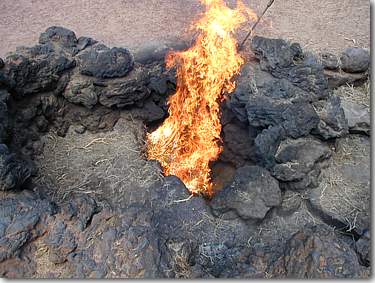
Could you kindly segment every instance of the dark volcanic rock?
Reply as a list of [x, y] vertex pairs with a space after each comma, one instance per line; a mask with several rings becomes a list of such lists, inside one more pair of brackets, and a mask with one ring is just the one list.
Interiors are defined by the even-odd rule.
[[314, 109], [309, 103], [300, 102], [298, 103], [291, 103], [286, 100], [277, 100], [262, 96], [252, 96], [249, 100], [246, 106], [250, 126], [259, 127], [280, 126], [284, 128], [286, 135], [296, 138], [309, 134], [312, 129], [316, 127], [319, 121], [319, 118]]
[[13, 189], [17, 189], [21, 187], [25, 181], [29, 178], [34, 171], [35, 170], [31, 164], [19, 158], [14, 154], [9, 151], [8, 147], [4, 144], [0, 144], [0, 191], [5, 191]]
[[77, 125], [74, 129], [75, 132], [79, 134], [83, 134], [86, 130], [86, 127], [82, 125]]
[[288, 242], [283, 255], [276, 263], [272, 272], [274, 277], [302, 279], [313, 278], [327, 279], [340, 278], [356, 278], [361, 277], [361, 267], [354, 251], [349, 245], [338, 238], [334, 231], [323, 225], [306, 227], [301, 231], [295, 234]]
[[1, 262], [11, 258], [20, 254], [23, 246], [28, 242], [39, 236], [44, 232], [44, 228], [36, 225], [40, 222], [48, 215], [52, 215], [54, 212], [54, 208], [48, 201], [39, 199], [32, 194], [26, 192], [18, 194], [1, 195], [0, 210], [0, 268], [2, 276], [5, 271], [1, 266]]
[[280, 206], [277, 210], [280, 214], [281, 215], [290, 215], [297, 211], [301, 206], [303, 201], [302, 197], [303, 197], [299, 192], [287, 190], [282, 194], [282, 202]]
[[258, 58], [260, 58], [261, 62], [263, 68], [270, 71], [274, 71], [278, 72], [293, 65], [295, 61], [297, 61], [303, 58], [303, 53], [300, 45], [295, 43], [291, 45], [285, 41], [281, 39], [270, 39], [258, 36], [255, 36], [252, 41], [251, 47], [255, 53]]
[[65, 215], [67, 215], [69, 219], [73, 219], [77, 222], [76, 224], [79, 230], [83, 231], [91, 220], [94, 214], [99, 213], [99, 208], [96, 203], [94, 199], [86, 195], [82, 195], [76, 197], [72, 199], [68, 206], [64, 207], [64, 211]]
[[57, 87], [58, 82], [63, 72], [75, 66], [74, 60], [70, 59], [61, 53], [56, 53], [51, 44], [43, 44], [28, 48], [25, 47], [19, 48], [13, 53], [6, 58], [5, 67], [0, 72], [0, 80], [12, 90], [22, 95], [53, 90]]
[[40, 44], [52, 44], [56, 49], [61, 50], [72, 56], [74, 56], [78, 53], [83, 50], [87, 47], [91, 46], [97, 43], [97, 41], [89, 37], [83, 37], [77, 38], [74, 32], [66, 28], [58, 26], [49, 27], [45, 32], [40, 34], [39, 41]]
[[70, 102], [76, 104], [81, 104], [88, 108], [93, 108], [97, 104], [98, 100], [98, 95], [100, 90], [94, 85], [92, 81], [82, 76], [74, 76], [70, 81], [63, 92], [63, 96]]
[[345, 72], [352, 73], [364, 72], [367, 71], [370, 64], [370, 55], [368, 51], [364, 49], [360, 48], [348, 48], [344, 50], [344, 51], [341, 55], [340, 59], [341, 63], [341, 67]]
[[[101, 278], [105, 277], [126, 278], [156, 278], [160, 277], [158, 269], [160, 256], [157, 241], [157, 237], [150, 226], [151, 220], [151, 215], [145, 207], [140, 205], [134, 205], [121, 212], [114, 213], [106, 209], [92, 216], [84, 231], [79, 228], [81, 219], [85, 218], [86, 205], [80, 206], [76, 213], [69, 203], [57, 210], [47, 201], [42, 200], [28, 193], [23, 195], [19, 194], [6, 197], [2, 197], [0, 207], [0, 274], [9, 278], [31, 277], [54, 278]], [[71, 201], [77, 203], [74, 196]]]
[[[186, 235], [189, 235], [189, 240], [200, 243], [205, 242], [213, 242], [225, 240], [224, 242], [231, 243], [242, 243], [247, 240], [247, 227], [243, 222], [236, 219], [229, 221], [217, 218], [212, 215], [209, 207], [204, 199], [200, 197], [190, 195], [184, 184], [176, 176], [166, 176], [162, 184], [157, 184], [150, 188], [151, 197], [150, 200], [152, 208], [155, 212], [152, 222], [157, 232], [162, 239], [186, 239]], [[217, 225], [221, 225], [219, 228]], [[184, 223], [184, 225], [179, 224]]]
[[367, 72], [357, 73], [347, 73], [340, 70], [339, 71], [325, 70], [324, 69], [324, 73], [328, 81], [328, 85], [330, 89], [334, 89], [340, 87], [340, 86], [349, 84], [352, 85], [358, 85], [362, 83], [368, 79], [368, 74]]
[[162, 186], [158, 186], [153, 189], [153, 194], [150, 199], [153, 208], [160, 210], [153, 216], [153, 222], [158, 232], [162, 237], [167, 238], [171, 237], [173, 234], [176, 238], [183, 236], [184, 233], [188, 233], [185, 229], [186, 227], [180, 227], [179, 223], [192, 223], [197, 219], [196, 213], [208, 213], [208, 208], [204, 200], [200, 197], [193, 197], [189, 200], [190, 194], [185, 186], [181, 181], [181, 180], [174, 176], [167, 176]]
[[[222, 273], [222, 268], [227, 264], [226, 270], [234, 267], [239, 256], [238, 250], [237, 245], [244, 246], [248, 238], [248, 227], [242, 220], [238, 218], [230, 220], [214, 217], [211, 213], [209, 207], [201, 197], [196, 197], [189, 195], [187, 189], [179, 179], [173, 176], [168, 176], [161, 185], [153, 186], [150, 191], [152, 195], [150, 201], [152, 209], [155, 212], [152, 218], [152, 225], [155, 229], [159, 238], [161, 258], [160, 267], [166, 277], [179, 278], [209, 277], [218, 276]], [[208, 256], [218, 255], [218, 257], [212, 257], [212, 261], [206, 261], [204, 258], [206, 252]], [[224, 252], [220, 256], [216, 253], [220, 251]]]
[[339, 67], [339, 58], [335, 55], [327, 52], [325, 53], [320, 54], [320, 60], [324, 68], [330, 70], [337, 70]]
[[41, 110], [44, 116], [48, 118], [54, 117], [56, 113], [60, 108], [61, 100], [59, 100], [57, 96], [53, 95], [47, 95], [49, 94], [45, 95], [42, 95], [40, 98], [40, 102]]
[[266, 128], [270, 126], [280, 126], [284, 127], [288, 135], [296, 138], [308, 134], [316, 125], [319, 119], [310, 103], [319, 100], [328, 96], [328, 86], [323, 67], [312, 54], [304, 54], [298, 44], [290, 44], [280, 39], [269, 39], [256, 36], [252, 42], [252, 48], [261, 65], [251, 63], [246, 64], [242, 67], [241, 74], [237, 80], [236, 90], [229, 97], [228, 106], [242, 123], [248, 119], [250, 126]]
[[161, 65], [157, 64], [152, 67], [150, 65], [150, 79], [148, 84], [148, 88], [154, 93], [165, 97], [166, 96], [170, 95], [175, 92], [176, 88], [176, 75], [175, 70], [171, 69], [170, 70], [166, 69]]
[[235, 115], [240, 122], [247, 123], [248, 121], [246, 109], [245, 107], [251, 95], [257, 93], [257, 89], [256, 82], [253, 77], [254, 75], [252, 65], [246, 63], [241, 69], [241, 74], [236, 80], [236, 87], [233, 93], [229, 94], [229, 98], [226, 102], [228, 107]]
[[[261, 97], [273, 104], [282, 102], [286, 104], [307, 104], [327, 96], [328, 95], [324, 92], [323, 96], [321, 92], [316, 93], [312, 91], [305, 90], [301, 85], [294, 83], [287, 78], [276, 78], [267, 72], [260, 69], [256, 64], [248, 63], [243, 66], [241, 70], [241, 74], [236, 81], [237, 85], [235, 91], [229, 95], [229, 99], [227, 105], [241, 122], [247, 122], [247, 116], [246, 105], [249, 105], [253, 100]], [[305, 76], [303, 73], [301, 77]]]
[[198, 246], [198, 254], [195, 259], [197, 265], [202, 266], [205, 272], [214, 277], [226, 277], [225, 274], [228, 273], [233, 273], [233, 269], [235, 268], [236, 264], [240, 257], [246, 255], [241, 248], [228, 248], [225, 244], [219, 243], [204, 243]]
[[304, 104], [294, 104], [289, 106], [283, 111], [282, 116], [283, 121], [282, 125], [285, 130], [287, 135], [296, 138], [307, 135], [311, 130], [318, 122], [318, 117], [313, 107], [309, 104]]
[[100, 104], [101, 104], [107, 107], [114, 107], [121, 108], [127, 106], [131, 106], [137, 104], [141, 107], [143, 102], [150, 94], [150, 90], [146, 87], [149, 81], [149, 75], [147, 71], [143, 68], [136, 68], [124, 79], [114, 81], [107, 84], [103, 84], [103, 86], [107, 86], [102, 90], [99, 100]]
[[93, 45], [97, 43], [97, 41], [89, 37], [81, 36], [83, 37], [79, 37], [77, 41], [77, 47], [78, 51], [84, 50], [85, 48]]
[[53, 229], [45, 239], [45, 243], [49, 246], [50, 250], [49, 257], [51, 262], [59, 264], [64, 262], [67, 260], [67, 256], [73, 251], [74, 251], [77, 246], [73, 233], [69, 231], [63, 221], [58, 220], [53, 224]]
[[9, 97], [9, 93], [8, 92], [4, 90], [0, 90], [0, 143], [4, 142], [7, 138], [8, 136], [9, 120], [8, 113], [8, 109], [7, 102]]
[[[66, 273], [64, 277], [71, 278], [159, 278], [159, 253], [156, 236], [150, 224], [151, 214], [148, 206], [134, 203], [122, 211], [115, 211], [105, 209], [93, 215], [84, 231], [76, 227], [81, 218], [81, 214], [84, 213], [85, 206], [73, 216], [74, 209], [68, 206], [63, 207], [60, 213], [53, 218], [49, 219], [48, 224], [49, 229], [48, 234], [43, 241], [50, 251], [48, 256], [45, 260], [58, 263]], [[61, 277], [58, 269], [39, 274], [39, 276], [53, 278]]]
[[77, 39], [75, 33], [72, 31], [63, 27], [57, 26], [51, 26], [44, 32], [40, 34], [39, 41], [40, 44], [53, 43], [55, 43], [62, 46], [62, 47], [69, 48], [75, 47], [77, 43]]
[[348, 133], [348, 122], [345, 116], [343, 108], [341, 106], [341, 101], [340, 97], [332, 95], [327, 101], [323, 100], [316, 102], [313, 104], [317, 113], [318, 113], [320, 120], [318, 125], [314, 132], [326, 140], [328, 139], [342, 137]]
[[133, 117], [139, 119], [140, 119], [146, 123], [151, 123], [156, 122], [161, 120], [165, 117], [167, 113], [153, 101], [154, 100], [148, 99], [141, 108], [133, 108], [131, 111]]
[[286, 136], [285, 129], [280, 126], [270, 126], [268, 129], [264, 129], [255, 139], [255, 155], [258, 163], [266, 167], [267, 168], [271, 168], [275, 163], [275, 155], [280, 144], [280, 143]]
[[246, 166], [237, 170], [232, 184], [224, 188], [215, 195], [210, 204], [213, 211], [216, 215], [225, 214], [225, 217], [231, 218], [240, 217], [246, 220], [260, 220], [264, 218], [266, 214], [272, 207], [277, 206], [281, 203], [281, 195], [277, 180], [274, 179], [267, 170], [257, 166]]
[[283, 185], [292, 190], [299, 190], [311, 187], [316, 187], [318, 179], [322, 166], [321, 162], [330, 157], [331, 153], [330, 149], [325, 145], [317, 140], [310, 138], [302, 138], [297, 140], [289, 139], [283, 141], [279, 148], [275, 157], [277, 163], [271, 170], [273, 176], [284, 183]]
[[243, 166], [247, 162], [255, 161], [255, 155], [254, 138], [251, 137], [248, 127], [242, 123], [238, 122], [239, 123], [229, 123], [224, 126], [222, 132], [224, 145], [224, 149], [220, 156], [220, 160], [231, 163], [238, 167]]
[[128, 50], [124, 48], [109, 48], [102, 44], [98, 44], [87, 48], [78, 55], [77, 57], [80, 73], [84, 75], [92, 76], [98, 78], [112, 78], [123, 77], [131, 71], [133, 67], [133, 60], [132, 56]]
[[314, 101], [318, 98], [311, 92], [308, 92], [297, 86], [288, 80], [284, 78], [280, 79], [276, 79], [272, 77], [268, 79], [268, 75], [263, 78], [257, 77], [258, 81], [257, 87], [259, 92], [265, 96], [276, 99], [286, 99], [291, 102], [309, 102]]
[[[165, 114], [163, 110], [151, 100], [145, 101], [153, 91], [153, 100], [158, 100], [159, 93], [153, 88], [149, 86], [151, 78], [155, 79], [145, 67], [137, 67], [125, 77], [111, 80], [100, 80], [75, 73], [71, 78], [62, 95], [70, 102], [76, 104], [81, 104], [90, 109], [99, 103], [100, 104], [109, 108], [120, 108], [132, 106], [138, 106], [139, 108], [134, 114], [147, 122], [159, 120], [164, 117]], [[164, 90], [169, 91], [166, 80]]]
[[353, 102], [343, 99], [341, 102], [342, 108], [343, 110], [348, 123], [349, 131], [351, 133], [362, 133], [368, 135], [370, 135], [371, 126], [370, 121], [371, 121], [370, 116], [370, 112], [367, 106], [357, 104]]
[[300, 45], [295, 43], [289, 44], [285, 41], [281, 39], [271, 39], [255, 36], [252, 41], [252, 48], [255, 54], [259, 59], [262, 70], [266, 70], [279, 79], [284, 78], [305, 91], [314, 93], [317, 98], [322, 98], [327, 96], [327, 82], [323, 72], [323, 66], [319, 64], [317, 59], [310, 54], [303, 54]]
[[371, 256], [371, 243], [370, 232], [369, 230], [365, 230], [363, 234], [357, 242], [356, 240], [355, 247], [356, 251], [359, 256], [361, 264], [365, 266], [370, 266]]
[[164, 62], [166, 56], [169, 52], [182, 50], [189, 47], [188, 43], [179, 40], [172, 42], [167, 42], [153, 41], [147, 42], [137, 50], [134, 54], [134, 60], [139, 63], [144, 64], [149, 64], [157, 62]]

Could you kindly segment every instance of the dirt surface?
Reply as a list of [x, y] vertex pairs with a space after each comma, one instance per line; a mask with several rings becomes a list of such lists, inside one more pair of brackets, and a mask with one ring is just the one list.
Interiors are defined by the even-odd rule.
[[[111, 1], [97, 0], [83, 0], [79, 1], [71, 0], [20, 0], [16, 1], [0, 1], [0, 8], [2, 14], [0, 21], [0, 56], [4, 56], [8, 52], [13, 50], [20, 45], [31, 45], [36, 42], [40, 33], [50, 26], [55, 25], [61, 25], [73, 30], [79, 35], [90, 36], [110, 46], [123, 46], [135, 51], [139, 45], [149, 41], [168, 41], [175, 38], [188, 37], [187, 30], [191, 21], [197, 17], [202, 8], [198, 0], [171, 1], [167, 0], [115, 0]], [[279, 37], [299, 42], [304, 48], [314, 51], [327, 50], [333, 52], [337, 52], [348, 46], [370, 47], [370, 3], [366, 0], [313, 0], [309, 1], [297, 0], [277, 0], [266, 16], [266, 20], [257, 30], [257, 34], [274, 37]], [[266, 6], [268, 0], [260, 0], [256, 1], [247, 0], [243, 1], [258, 13]]]

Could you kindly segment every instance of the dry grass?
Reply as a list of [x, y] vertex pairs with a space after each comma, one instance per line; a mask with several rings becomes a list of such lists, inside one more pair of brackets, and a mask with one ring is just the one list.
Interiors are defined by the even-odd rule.
[[371, 104], [370, 99], [371, 85], [370, 78], [368, 78], [368, 80], [362, 85], [358, 87], [353, 87], [355, 86], [347, 84], [348, 85], [344, 86], [340, 87], [334, 90], [334, 94], [348, 101], [362, 105], [363, 105], [369, 108]]
[[171, 243], [167, 243], [168, 249], [170, 251], [172, 259], [171, 260], [171, 270], [169, 270], [175, 272], [175, 277], [181, 279], [187, 279], [191, 278], [192, 271], [189, 262], [190, 253], [188, 249], [184, 247], [184, 242], [169, 242]]
[[333, 157], [328, 168], [322, 172], [321, 186], [322, 190], [320, 198], [321, 205], [327, 210], [340, 217], [343, 222], [347, 223], [349, 232], [357, 227], [357, 221], [359, 215], [363, 218], [369, 217], [369, 209], [370, 177], [368, 171], [368, 180], [354, 180], [351, 176], [347, 176], [343, 169], [344, 167], [353, 168], [363, 163], [370, 164], [369, 156], [369, 152], [362, 146], [358, 142], [357, 138], [352, 136], [345, 137], [345, 142], [341, 142], [339, 147]]
[[142, 124], [124, 120], [121, 125], [110, 132], [91, 134], [93, 133], [76, 134], [73, 130], [69, 130], [67, 136], [63, 138], [51, 133], [44, 137], [45, 144], [44, 153], [37, 160], [39, 170], [38, 183], [47, 187], [54, 200], [58, 202], [64, 201], [70, 194], [75, 193], [91, 194], [100, 199], [108, 199], [112, 201], [119, 202], [132, 196], [132, 191], [148, 187], [156, 181], [161, 179], [162, 175], [158, 167], [145, 159], [142, 147], [142, 141], [137, 137], [137, 133], [143, 132]]

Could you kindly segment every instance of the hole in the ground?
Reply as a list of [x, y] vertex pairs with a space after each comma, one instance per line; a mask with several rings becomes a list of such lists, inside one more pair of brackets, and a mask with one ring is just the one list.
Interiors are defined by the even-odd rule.
[[[210, 177], [212, 184], [213, 194], [215, 194], [233, 181], [233, 177], [237, 168], [247, 165], [255, 165], [256, 163], [254, 147], [254, 139], [261, 130], [249, 127], [247, 123], [239, 121], [235, 116], [235, 114], [226, 106], [228, 97], [221, 103], [220, 107], [221, 139], [220, 146], [222, 147], [222, 151], [216, 160], [209, 163], [209, 167], [211, 171]], [[151, 123], [148, 123], [146, 127], [146, 134], [150, 134], [156, 130], [162, 125], [166, 118], [162, 120]], [[145, 146], [147, 148], [147, 140]]]

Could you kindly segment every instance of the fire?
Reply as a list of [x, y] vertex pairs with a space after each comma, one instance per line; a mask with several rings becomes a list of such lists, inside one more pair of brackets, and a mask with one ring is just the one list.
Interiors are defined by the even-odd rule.
[[207, 7], [201, 19], [197, 21], [193, 28], [200, 32], [193, 47], [183, 52], [176, 52], [168, 54], [166, 61], [168, 69], [176, 65], [177, 71], [177, 91], [168, 101], [169, 109], [169, 116], [158, 129], [147, 136], [148, 152], [148, 158], [157, 160], [161, 163], [165, 174], [178, 176], [185, 184], [191, 193], [212, 196], [211, 170], [208, 164], [217, 159], [222, 150], [220, 135], [221, 131], [219, 106], [225, 92], [230, 93], [235, 89], [235, 83], [232, 79], [234, 75], [238, 74], [244, 61], [237, 51], [237, 42], [233, 34], [236, 29], [247, 20], [256, 20], [256, 14], [239, 2], [234, 10], [226, 6], [223, 0], [200, 0]]

